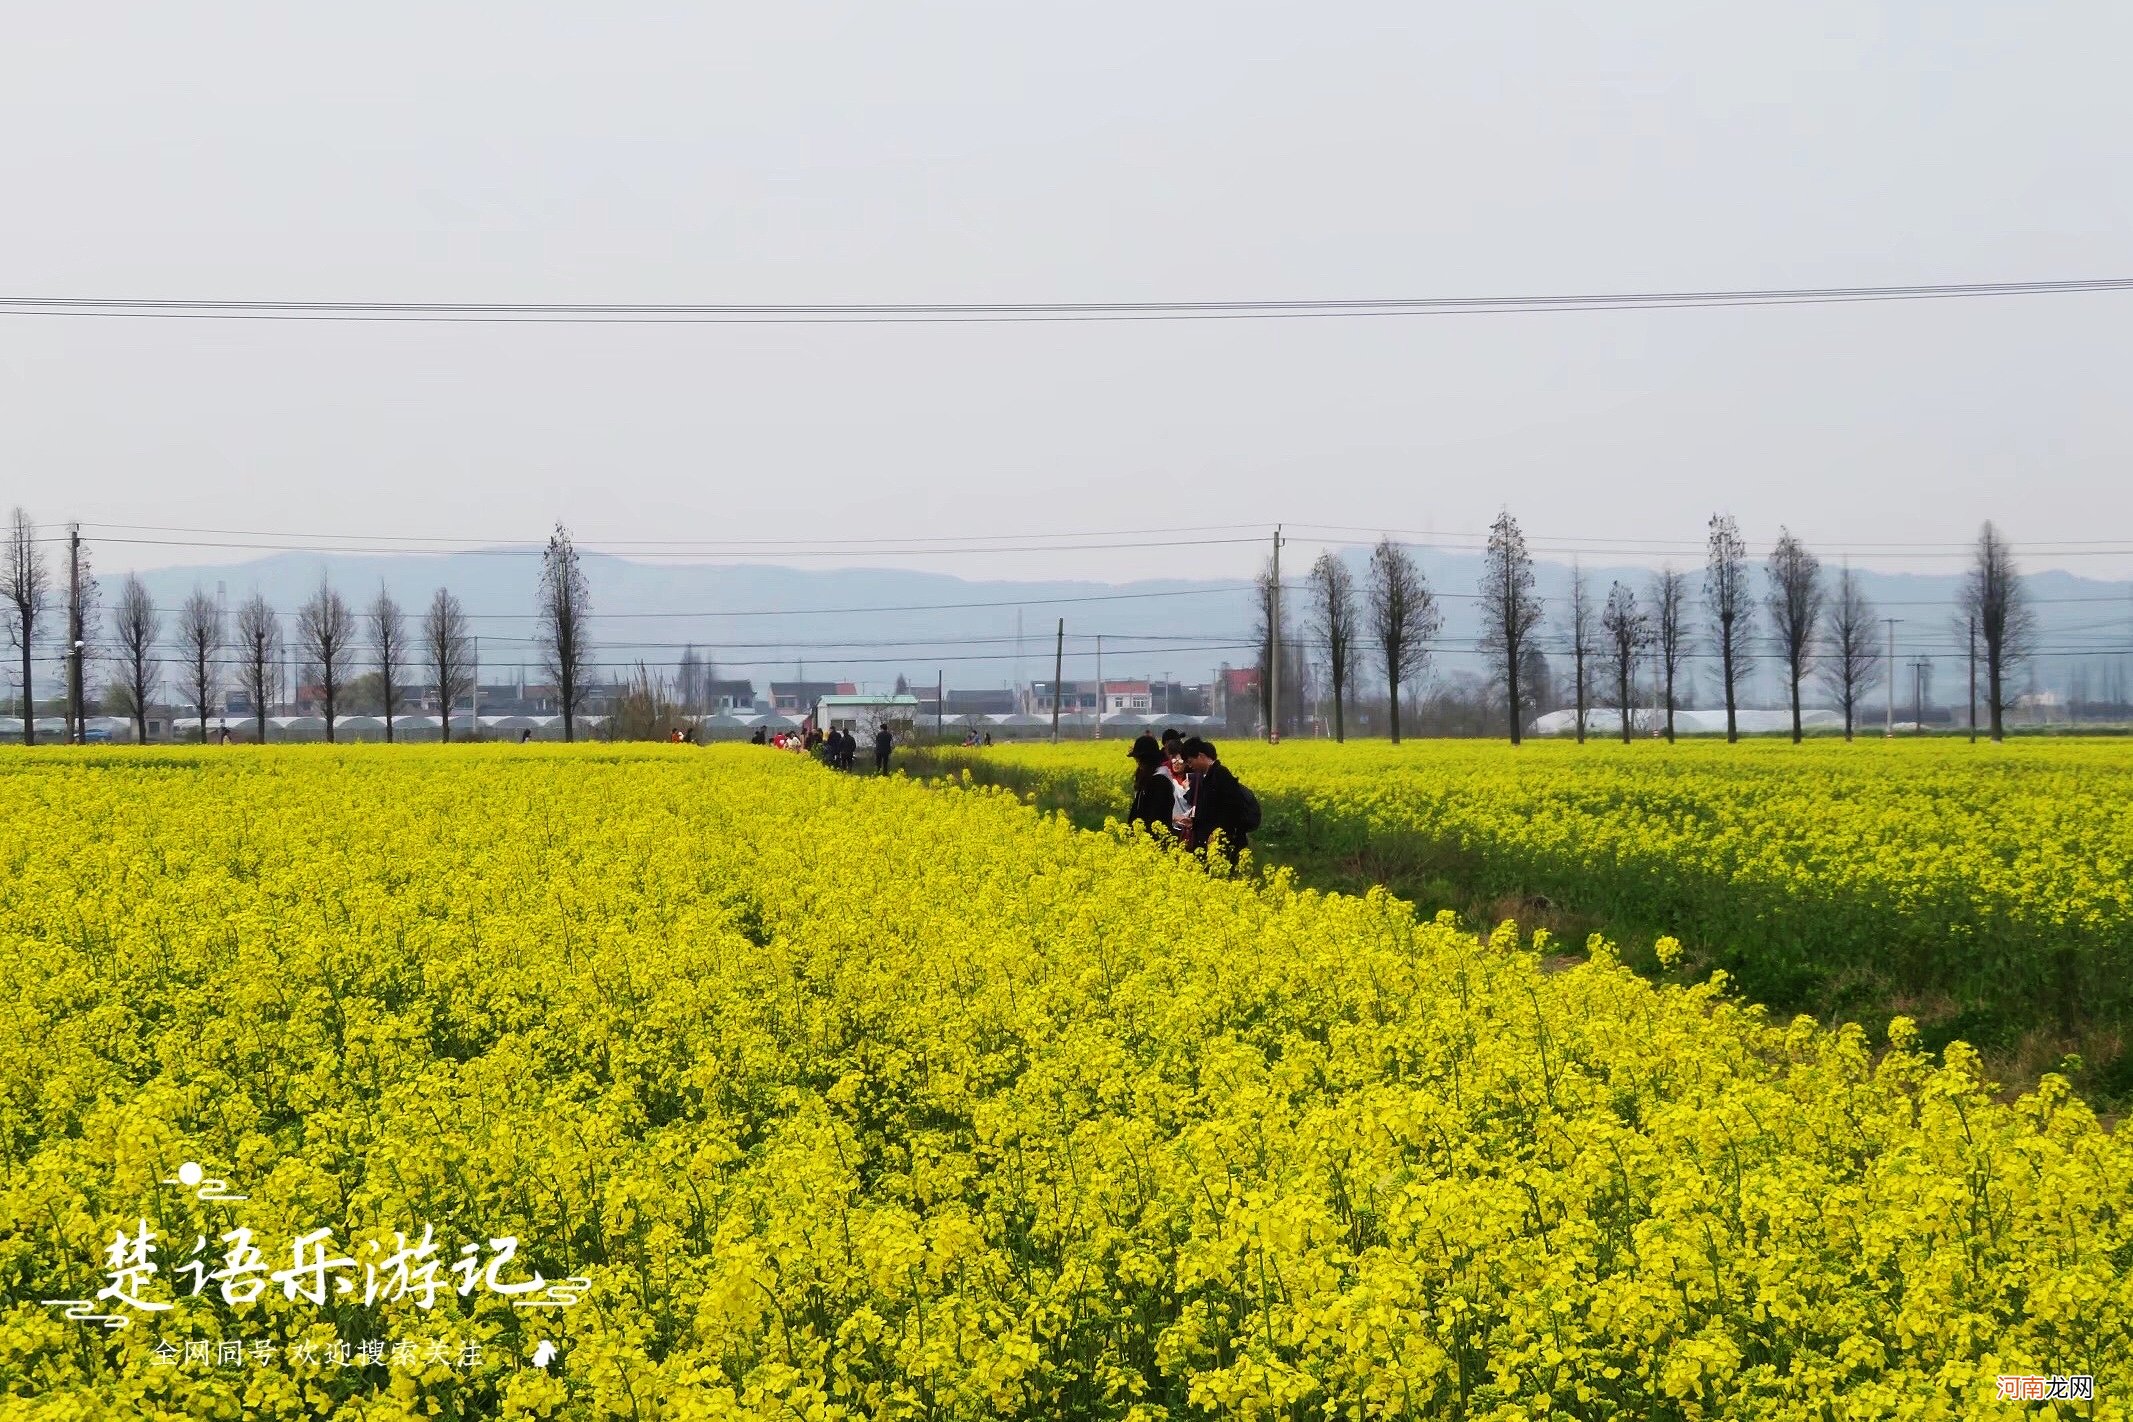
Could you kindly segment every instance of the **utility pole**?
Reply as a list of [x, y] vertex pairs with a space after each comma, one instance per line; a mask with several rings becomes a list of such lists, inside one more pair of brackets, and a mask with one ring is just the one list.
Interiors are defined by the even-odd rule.
[[1055, 674], [1052, 686], [1052, 718], [1051, 739], [1055, 744], [1059, 738], [1060, 707], [1063, 695], [1063, 690], [1060, 679], [1063, 673], [1063, 651], [1064, 621], [1062, 616], [1058, 621], [1057, 635], [1055, 645]]
[[1102, 731], [1102, 721], [1105, 709], [1106, 693], [1102, 670], [1102, 634], [1097, 634], [1095, 641], [1095, 661], [1097, 688], [1097, 700], [1094, 739], [1101, 739]]
[[[468, 736], [470, 740], [479, 740], [479, 668], [478, 638], [470, 638], [471, 686], [471, 706]], [[445, 714], [448, 723], [450, 714], [449, 695], [447, 691]]]
[[1887, 625], [1887, 651], [1885, 663], [1888, 669], [1887, 682], [1887, 701], [1885, 715], [1885, 738], [1893, 736], [1893, 712], [1895, 693], [1894, 685], [1895, 659], [1895, 626], [1901, 619], [1891, 617], [1882, 619]]
[[1924, 734], [1923, 715], [1923, 680], [1929, 665], [1928, 658], [1919, 657], [1912, 660], [1911, 665], [1914, 675], [1914, 734]]
[[84, 646], [79, 524], [70, 526], [69, 549], [68, 671], [67, 702], [67, 738], [70, 743], [79, 744], [86, 742], [83, 717], [83, 684], [82, 665]]
[[1281, 596], [1280, 551], [1282, 540], [1281, 527], [1278, 523], [1273, 536], [1270, 635], [1271, 652], [1268, 673], [1270, 678], [1268, 739], [1270, 743], [1279, 743], [1279, 703], [1281, 652]]
[[936, 732], [936, 742], [942, 741], [944, 734], [945, 688], [944, 672], [937, 667]]
[[1973, 745], [1976, 741], [1976, 621], [1974, 613], [1968, 620], [1968, 669], [1969, 691], [1968, 721], [1969, 725], [1968, 740]]

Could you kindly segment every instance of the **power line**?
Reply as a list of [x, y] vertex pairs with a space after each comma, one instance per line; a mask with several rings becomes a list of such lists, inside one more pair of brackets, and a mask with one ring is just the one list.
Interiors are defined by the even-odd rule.
[[[658, 546], [861, 548], [881, 544], [943, 544], [1121, 537], [1145, 537], [1162, 534], [1263, 530], [1264, 524], [1239, 523], [1130, 529], [964, 535], [914, 535], [890, 537], [818, 537], [807, 539], [737, 538], [702, 539], [678, 538], [647, 539], [611, 538], [599, 540], [603, 545]], [[80, 527], [169, 534], [202, 534], [220, 537], [287, 539], [348, 540], [370, 543], [434, 543], [483, 546], [512, 544], [509, 538], [472, 538], [435, 535], [302, 533], [279, 530], [258, 530], [108, 523], [81, 521]], [[526, 545], [532, 551], [541, 551], [539, 541]]]
[[922, 324], [1277, 319], [1533, 313], [1871, 303], [2112, 292], [2133, 289], [2133, 276], [2068, 280], [1541, 295], [1129, 302], [696, 304], [420, 302], [360, 302], [317, 300], [242, 300], [199, 298], [0, 297], [0, 315], [170, 319], [589, 324]]
[[[1124, 542], [1015, 544], [939, 547], [785, 547], [678, 545], [689, 548], [686, 554], [663, 552], [639, 545], [639, 556], [673, 558], [839, 558], [897, 556], [935, 557], [944, 554], [1005, 554], [1174, 548], [1185, 542], [1196, 546], [1261, 543], [1260, 537], [1227, 537]], [[483, 547], [413, 548], [391, 545], [326, 544], [283, 542], [236, 542], [206, 539], [176, 539], [101, 536], [99, 545], [160, 546], [326, 554], [379, 554], [413, 556], [469, 556], [535, 558], [544, 556], [543, 547]], [[577, 545], [579, 553], [599, 553], [605, 550], [595, 545]]]
[[[823, 608], [755, 608], [688, 611], [588, 612], [585, 617], [595, 620], [844, 615], [1081, 604], [1221, 595], [1247, 590], [1252, 584], [1240, 582], [1164, 591], [962, 601], [896, 605], [892, 604]], [[536, 612], [463, 612], [470, 621], [538, 620], [546, 614]], [[293, 619], [300, 615], [296, 610], [276, 610], [277, 618]], [[183, 609], [158, 606], [157, 612], [176, 616]], [[422, 609], [410, 607], [402, 609], [411, 616], [420, 616]]]
[[[1540, 546], [1599, 545], [1593, 550], [1648, 553], [1666, 549], [1700, 552], [1708, 546], [1706, 539], [1678, 539], [1553, 535], [1536, 535], [1527, 541], [1529, 549]], [[1450, 539], [1485, 547], [1491, 536], [1487, 531], [1474, 533], [1302, 523], [1293, 527], [1340, 533], [1410, 537], [1435, 543], [1417, 543], [1409, 546], [1454, 546]], [[1841, 552], [1869, 552], [1887, 549], [1934, 549], [1972, 553], [1978, 547], [1975, 539], [1958, 540], [1886, 540], [1843, 544], [1819, 543], [1814, 546]], [[2061, 539], [2027, 540], [2022, 546], [2026, 550], [2128, 544], [2127, 538]]]
[[[912, 546], [907, 539], [902, 546], [791, 546], [677, 541], [670, 544], [636, 543], [628, 549], [636, 556], [675, 560], [894, 557], [935, 557], [952, 554], [1027, 554], [1069, 551], [1123, 551], [1260, 544], [1265, 538], [1257, 536], [1147, 538], [1077, 543], [1007, 543]], [[333, 536], [294, 534], [277, 537], [273, 541], [102, 536], [99, 544], [349, 555], [360, 554], [420, 557], [461, 556], [539, 558], [545, 551], [539, 546], [442, 546], [413, 548], [396, 544], [300, 542], [291, 540]], [[2010, 544], [2011, 551], [2053, 557], [2121, 557], [2133, 555], [2133, 541], [2122, 539], [2079, 544]], [[1860, 552], [1888, 559], [1950, 559], [1971, 557], [1969, 545], [1936, 549], [1823, 545], [1828, 553]], [[1529, 539], [1529, 552], [1605, 552], [1613, 556], [1681, 557], [1680, 547], [1569, 548]], [[1477, 551], [1472, 543], [1444, 541], [1440, 538], [1403, 540], [1401, 547], [1458, 552]], [[1292, 540], [1321, 548], [1370, 547], [1374, 540], [1305, 537]], [[579, 545], [579, 552], [597, 554], [607, 551], [602, 545]]]

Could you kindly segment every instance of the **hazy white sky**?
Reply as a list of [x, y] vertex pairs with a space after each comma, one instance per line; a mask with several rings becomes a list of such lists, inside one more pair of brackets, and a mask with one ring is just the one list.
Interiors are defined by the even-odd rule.
[[[988, 301], [1382, 297], [2133, 276], [2133, 12], [2121, 5], [1405, 5], [298, 6], [6, 4], [0, 60], [0, 295], [512, 301]], [[1025, 533], [1275, 521], [1471, 532], [1507, 502], [1536, 538], [1697, 539], [1712, 507], [1730, 507], [1758, 546], [1786, 522], [1823, 546], [1965, 539], [1992, 516], [2020, 543], [2133, 537], [2133, 293], [1815, 309], [1077, 326], [592, 328], [215, 323], [0, 317], [0, 496], [50, 520], [526, 539], [561, 517], [591, 546], [615, 539]], [[1216, 546], [898, 561], [976, 575], [1219, 575], [1247, 570], [1257, 549]], [[231, 557], [230, 552], [105, 545], [103, 568]], [[2035, 554], [2025, 562], [2120, 576], [2133, 559]]]

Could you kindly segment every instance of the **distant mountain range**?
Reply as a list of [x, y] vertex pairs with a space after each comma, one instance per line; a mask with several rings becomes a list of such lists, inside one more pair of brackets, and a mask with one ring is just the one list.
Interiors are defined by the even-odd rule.
[[[950, 687], [983, 688], [1051, 677], [1057, 624], [1065, 619], [1068, 678], [1094, 676], [1100, 633], [1104, 676], [1205, 681], [1218, 666], [1254, 663], [1252, 593], [1243, 580], [974, 581], [942, 573], [875, 568], [804, 569], [769, 565], [659, 563], [588, 553], [582, 561], [592, 590], [596, 664], [619, 675], [637, 666], [671, 668], [691, 645], [724, 676], [757, 681], [835, 677], [885, 689], [901, 674], [925, 684], [942, 674]], [[172, 610], [196, 587], [222, 594], [232, 608], [256, 590], [288, 617], [327, 577], [360, 612], [383, 586], [414, 619], [441, 585], [460, 597], [479, 638], [484, 680], [539, 679], [533, 617], [539, 558], [521, 548], [434, 555], [283, 553], [232, 565], [145, 571], [140, 575], [160, 606]], [[2037, 682], [2060, 690], [2086, 666], [2103, 678], [2133, 650], [2133, 584], [2047, 571], [2026, 579], [2040, 619]], [[1944, 700], [1963, 680], [1957, 574], [1860, 572], [1863, 587], [1882, 615], [1897, 618], [1897, 660], [1927, 655]], [[1477, 673], [1479, 553], [1419, 550], [1416, 556], [1442, 603], [1445, 625], [1433, 668], [1440, 677]], [[1572, 572], [1565, 562], [1535, 560], [1538, 590], [1548, 606], [1545, 646], [1561, 647], [1560, 615]], [[1645, 594], [1650, 569], [1594, 563], [1585, 570], [1597, 598], [1620, 578]], [[1780, 683], [1767, 665], [1748, 684], [1747, 699], [1774, 699]], [[1307, 610], [1300, 566], [1289, 572], [1291, 622]], [[1717, 685], [1698, 663], [1696, 689], [1706, 702]], [[116, 601], [117, 576], [104, 576], [104, 603]], [[1700, 592], [1700, 566], [1688, 567], [1693, 601]], [[1908, 670], [1899, 682], [1899, 701], [1913, 691]], [[1366, 555], [1356, 550], [1350, 564], [1360, 579]]]

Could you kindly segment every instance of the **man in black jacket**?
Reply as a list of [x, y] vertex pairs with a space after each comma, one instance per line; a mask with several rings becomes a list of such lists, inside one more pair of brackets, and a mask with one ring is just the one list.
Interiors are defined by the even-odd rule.
[[878, 774], [888, 774], [893, 744], [893, 735], [885, 722], [879, 728], [874, 739], [875, 760]]
[[1233, 773], [1219, 762], [1214, 744], [1199, 737], [1189, 738], [1182, 744], [1187, 767], [1194, 772], [1198, 781], [1193, 796], [1192, 848], [1205, 851], [1220, 831], [1223, 856], [1234, 866], [1248, 844], [1247, 809], [1243, 790]]

